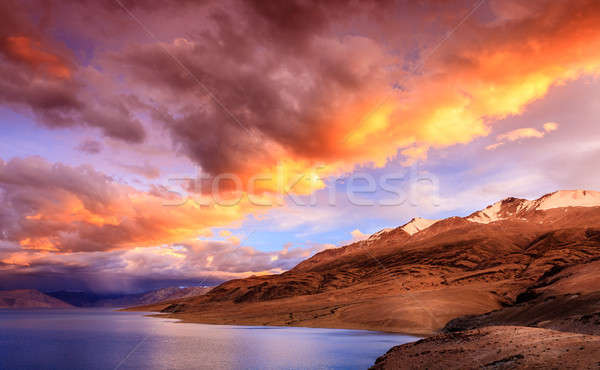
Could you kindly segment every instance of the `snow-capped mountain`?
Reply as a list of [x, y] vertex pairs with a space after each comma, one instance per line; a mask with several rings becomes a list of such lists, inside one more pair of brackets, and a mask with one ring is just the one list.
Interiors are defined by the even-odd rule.
[[[463, 219], [474, 223], [487, 224], [498, 221], [507, 220], [525, 220], [533, 215], [537, 215], [538, 211], [547, 211], [553, 209], [575, 207], [600, 207], [600, 192], [596, 191], [582, 190], [562, 190], [547, 194], [537, 199], [532, 200], [510, 197], [497, 202], [481, 210], [475, 212]], [[379, 240], [384, 237], [388, 236], [393, 231], [402, 230], [411, 236], [429, 228], [440, 220], [425, 219], [420, 217], [415, 217], [407, 223], [397, 228], [389, 228], [381, 230], [371, 235], [367, 240], [371, 242]]]
[[529, 214], [535, 211], [541, 211], [559, 208], [576, 207], [595, 207], [600, 206], [600, 192], [584, 190], [563, 190], [547, 194], [535, 200], [531, 200], [515, 198], [508, 198], [495, 203], [482, 210], [475, 212], [466, 218], [469, 221], [480, 223], [488, 223], [513, 218], [524, 218]]
[[282, 274], [257, 276], [231, 280], [211, 290], [208, 294], [139, 310], [158, 310], [176, 316], [198, 317], [200, 322], [284, 325], [314, 325], [421, 333], [432, 333], [439, 330], [450, 320], [463, 315], [478, 315], [506, 308], [498, 317], [516, 317], [513, 313], [517, 311], [534, 324], [540, 323], [538, 313], [543, 311], [548, 323], [574, 315], [597, 314], [600, 294], [600, 274], [597, 269], [600, 258], [600, 192], [578, 191], [557, 191], [535, 200], [507, 198], [466, 217], [451, 217], [436, 221], [416, 218], [401, 226], [376, 233], [366, 240], [355, 241], [345, 246], [327, 249], [318, 253]]

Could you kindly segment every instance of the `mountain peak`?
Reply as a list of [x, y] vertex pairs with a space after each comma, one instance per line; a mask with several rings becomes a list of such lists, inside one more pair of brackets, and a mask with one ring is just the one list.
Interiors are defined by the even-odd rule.
[[543, 210], [555, 208], [570, 207], [591, 207], [600, 206], [600, 192], [596, 191], [582, 190], [560, 190], [543, 196], [535, 201], [537, 203], [536, 208], [538, 210]]
[[517, 214], [523, 209], [527, 207], [528, 200], [511, 197], [494, 203], [482, 210], [474, 212], [474, 213], [467, 217], [467, 220], [479, 223], [489, 223], [501, 220]]
[[600, 192], [596, 191], [582, 190], [560, 190], [545, 195], [535, 200], [530, 200], [510, 197], [495, 203], [482, 210], [475, 212], [467, 217], [467, 220], [479, 223], [489, 223], [513, 217], [521, 217], [527, 212], [552, 209], [556, 208], [577, 207], [595, 207], [600, 206]]

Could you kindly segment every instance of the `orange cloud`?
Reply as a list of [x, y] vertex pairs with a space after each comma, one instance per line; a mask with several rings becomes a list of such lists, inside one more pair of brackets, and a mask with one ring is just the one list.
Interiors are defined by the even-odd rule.
[[550, 132], [554, 131], [558, 129], [559, 124], [555, 122], [548, 122], [544, 124], [543, 127], [546, 132]]
[[219, 236], [223, 237], [227, 237], [232, 235], [231, 231], [227, 230], [222, 230], [219, 232]]
[[491, 144], [485, 147], [487, 148], [484, 149], [489, 150], [494, 150], [505, 144], [502, 142], [498, 142], [500, 143]]
[[4, 41], [6, 54], [11, 58], [27, 64], [33, 68], [42, 68], [48, 75], [62, 79], [70, 79], [72, 73], [70, 68], [67, 64], [64, 59], [50, 52], [42, 50], [42, 46], [39, 41], [35, 41], [28, 37], [24, 36], [8, 36]]
[[[110, 201], [113, 202], [100, 211], [70, 207], [68, 203], [56, 204], [56, 207], [37, 209], [41, 217], [29, 220], [31, 227], [45, 227], [46, 232], [37, 232], [38, 236], [32, 236], [20, 242], [22, 246], [29, 249], [63, 251], [94, 250], [107, 250], [166, 244], [201, 236], [208, 235], [211, 227], [224, 226], [240, 220], [253, 211], [252, 205], [246, 202], [233, 206], [222, 206], [216, 205], [200, 206], [191, 201], [178, 205], [165, 205], [164, 200], [127, 187], [119, 189], [127, 194]], [[56, 208], [63, 208], [61, 212], [56, 212]]]
[[356, 230], [351, 231], [352, 240], [355, 241], [357, 241], [365, 239], [369, 237], [369, 235], [367, 234], [362, 233], [359, 229], [354, 229]]
[[[311, 153], [286, 152], [278, 156], [294, 163], [326, 164], [321, 176], [349, 170], [356, 164], [372, 164], [382, 166], [399, 152], [408, 165], [417, 160], [425, 159], [429, 148], [442, 148], [457, 144], [465, 144], [476, 138], [489, 135], [493, 123], [506, 117], [521, 114], [529, 104], [544, 97], [552, 87], [565, 84], [581, 77], [600, 74], [600, 8], [596, 2], [579, 1], [581, 9], [576, 5], [563, 2], [548, 2], [545, 9], [495, 25], [468, 24], [443, 46], [427, 66], [423, 75], [412, 76], [403, 92], [389, 94], [389, 82], [376, 77], [368, 87], [360, 92], [366, 97], [339, 101], [330, 121], [324, 120], [321, 125], [329, 128], [324, 146]], [[521, 138], [542, 137], [545, 133], [531, 128], [508, 133], [502, 140], [514, 140]], [[545, 132], [555, 131], [558, 127], [554, 122], [544, 125]], [[303, 164], [300, 168], [311, 168]]]
[[54, 245], [50, 238], [44, 237], [39, 238], [33, 238], [35, 239], [27, 238], [19, 241], [19, 244], [25, 249], [29, 249], [47, 251], [59, 251]]
[[539, 131], [534, 128], [519, 128], [498, 136], [497, 139], [499, 141], [514, 141], [527, 138], [541, 138], [544, 136], [544, 132]]
[[25, 266], [29, 266], [32, 261], [30, 254], [23, 252], [15, 252], [17, 253], [12, 253], [6, 257], [1, 260], [0, 261], [1, 262], [8, 265]]
[[534, 128], [519, 128], [497, 136], [497, 143], [489, 145], [485, 148], [488, 150], [494, 150], [503, 145], [507, 142], [511, 142], [524, 139], [535, 138], [540, 138], [544, 137], [548, 133], [557, 130], [559, 125], [555, 122], [548, 122], [543, 125], [544, 131], [540, 131]]
[[[600, 5], [591, 0], [523, 2], [508, 0], [491, 5], [489, 18], [474, 14], [441, 46], [428, 34], [417, 40], [419, 50], [391, 50], [371, 34], [379, 30], [376, 24], [366, 24], [364, 35], [353, 31], [351, 36], [332, 35], [323, 29], [302, 29], [302, 46], [290, 55], [276, 43], [264, 45], [264, 40], [253, 33], [254, 18], [245, 19], [246, 28], [231, 30], [239, 39], [226, 32], [229, 26], [217, 20], [211, 37], [178, 39], [158, 44], [135, 45], [112, 56], [113, 68], [123, 71], [131, 89], [139, 89], [139, 95], [159, 105], [158, 110], [173, 118], [168, 126], [179, 149], [213, 176], [227, 172], [234, 173], [246, 181], [263, 174], [273, 179], [281, 166], [285, 175], [291, 179], [308, 174], [308, 178], [325, 177], [352, 170], [356, 165], [383, 166], [398, 155], [406, 166], [426, 158], [429, 150], [467, 143], [491, 133], [494, 122], [522, 113], [531, 103], [544, 97], [551, 88], [600, 71]], [[175, 67], [164, 49], [186, 61], [191, 70], [203, 72], [215, 85], [207, 86], [223, 97], [218, 103], [204, 96], [199, 104], [195, 81]], [[278, 190], [277, 182], [263, 178], [243, 190], [253, 194]], [[303, 181], [291, 191], [300, 194], [308, 194], [325, 186], [321, 181]], [[399, 66], [422, 63], [425, 55], [431, 56], [416, 73]], [[205, 105], [212, 108], [194, 110], [189, 107]], [[235, 43], [244, 38], [244, 49]], [[149, 66], [164, 66], [160, 71]], [[275, 65], [264, 60], [278, 60]], [[197, 122], [210, 122], [200, 127]]]
[[264, 208], [253, 206], [246, 197], [235, 204], [218, 205], [209, 196], [201, 195], [189, 200], [179, 197], [168, 199], [156, 194], [148, 193], [114, 181], [88, 167], [71, 167], [59, 164], [52, 164], [40, 158], [32, 157], [23, 159], [14, 159], [6, 163], [0, 162], [0, 189], [4, 193], [0, 203], [0, 215], [12, 221], [0, 226], [5, 239], [19, 244], [26, 249], [67, 252], [72, 251], [100, 251], [166, 244], [210, 234], [210, 228], [228, 225]]

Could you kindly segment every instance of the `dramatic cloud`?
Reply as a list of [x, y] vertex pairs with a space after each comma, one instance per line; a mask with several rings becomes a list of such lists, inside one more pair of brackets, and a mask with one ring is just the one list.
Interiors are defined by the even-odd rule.
[[222, 206], [212, 202], [208, 205], [200, 205], [193, 201], [186, 201], [175, 194], [155, 188], [149, 192], [143, 192], [118, 182], [88, 166], [72, 167], [58, 163], [52, 164], [38, 157], [0, 162], [0, 235], [2, 240], [18, 243], [25, 249], [42, 250], [59, 252], [100, 251], [156, 245], [178, 241], [205, 234], [208, 228], [226, 225], [241, 219], [252, 210], [252, 205], [242, 201], [235, 204]]
[[[476, 16], [471, 17], [443, 45], [427, 44], [418, 50], [419, 56], [413, 63], [428, 62], [419, 73], [396, 67], [414, 58], [412, 49], [394, 52], [371, 36], [377, 24], [366, 24], [362, 35], [333, 32], [336, 27], [344, 29], [345, 24], [335, 15], [338, 7], [314, 6], [306, 17], [309, 26], [301, 27], [280, 19], [289, 19], [296, 9], [293, 4], [241, 5], [247, 12], [213, 10], [208, 19], [211, 26], [203, 32], [165, 42], [131, 44], [124, 50], [111, 56], [108, 65], [125, 70], [131, 86], [141, 86], [147, 98], [156, 103], [156, 120], [164, 121], [177, 147], [210, 174], [229, 172], [247, 176], [273, 172], [277, 161], [283, 161], [290, 173], [302, 173], [323, 164], [319, 173], [323, 176], [351, 169], [354, 165], [372, 163], [380, 167], [397, 154], [407, 157], [406, 164], [426, 157], [429, 148], [443, 148], [489, 134], [492, 122], [522, 112], [528, 104], [544, 96], [551, 87], [600, 70], [600, 54], [594, 46], [600, 44], [600, 32], [595, 25], [600, 18], [600, 10], [596, 1], [541, 1], [535, 4], [535, 11], [514, 10], [517, 15], [510, 17], [511, 10], [522, 7], [495, 4], [491, 9], [497, 13], [495, 21], [482, 21]], [[344, 7], [346, 14], [355, 15], [353, 7]]]
[[[84, 126], [99, 128], [105, 135], [133, 142], [141, 142], [145, 136], [143, 126], [134, 116], [130, 108], [135, 104], [136, 98], [130, 97], [116, 90], [110, 81], [96, 69], [79, 65], [72, 51], [61, 42], [48, 38], [47, 23], [52, 15], [50, 3], [31, 7], [20, 2], [6, 1], [0, 7], [2, 20], [0, 28], [0, 73], [3, 77], [0, 82], [0, 102], [17, 110], [33, 114], [40, 123], [53, 128]], [[43, 21], [35, 23], [36, 12], [41, 10], [43, 14], [37, 14]]]
[[144, 248], [136, 248], [124, 251], [73, 253], [56, 254], [45, 251], [23, 250], [16, 247], [11, 249], [0, 249], [0, 288], [12, 288], [25, 286], [19, 284], [19, 278], [31, 285], [30, 279], [52, 276], [54, 281], [47, 286], [41, 285], [44, 289], [63, 289], [70, 284], [85, 284], [74, 288], [99, 291], [122, 292], [147, 289], [151, 286], [161, 287], [173, 285], [177, 282], [198, 285], [210, 285], [230, 279], [265, 274], [280, 273], [291, 268], [301, 261], [320, 250], [317, 246], [304, 248], [287, 246], [276, 252], [262, 252], [248, 246], [241, 246], [230, 242], [202, 241], [197, 240], [167, 246]]
[[[147, 129], [167, 131], [176, 149], [200, 165], [204, 172], [214, 175], [231, 172], [246, 180], [257, 175], [274, 175], [280, 163], [290, 177], [309, 172], [324, 176], [350, 170], [360, 164], [382, 165], [400, 154], [407, 165], [426, 158], [429, 149], [467, 143], [478, 137], [488, 135], [493, 121], [521, 113], [528, 104], [544, 96], [552, 86], [576, 79], [582, 75], [598, 73], [600, 55], [599, 4], [591, 0], [563, 1], [540, 0], [526, 6], [513, 1], [493, 1], [479, 9], [469, 1], [446, 4], [434, 1], [411, 5], [403, 2], [245, 2], [205, 3], [178, 2], [176, 6], [151, 2], [123, 2], [124, 8], [112, 2], [65, 2], [52, 5], [65, 11], [46, 12], [46, 24], [81, 31], [99, 47], [85, 67], [67, 46], [69, 42], [42, 39], [42, 28], [22, 11], [9, 12], [2, 33], [8, 79], [0, 97], [5, 103], [29, 108], [47, 125], [58, 127], [81, 125], [101, 128], [106, 136], [141, 143]], [[102, 15], [103, 24], [123, 26], [117, 43], [93, 20], [83, 31], [80, 17], [86, 14]], [[425, 25], [418, 37], [409, 32], [413, 17]], [[324, 185], [318, 182], [295, 190], [306, 194]], [[263, 182], [257, 191], [274, 189], [274, 184]], [[192, 14], [203, 22], [185, 23]], [[381, 41], [387, 34], [391, 37], [398, 45]], [[45, 73], [31, 74], [34, 68], [42, 69]], [[79, 14], [61, 18], [56, 14]], [[164, 24], [157, 24], [155, 19], [166, 19]]]

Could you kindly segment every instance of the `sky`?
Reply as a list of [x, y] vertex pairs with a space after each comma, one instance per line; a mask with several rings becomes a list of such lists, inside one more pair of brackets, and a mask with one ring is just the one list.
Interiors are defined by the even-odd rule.
[[560, 189], [600, 190], [600, 176], [595, 166], [600, 153], [600, 2], [593, 0], [319, 1], [181, 1], [128, 0], [74, 1], [8, 0], [0, 3], [0, 289], [80, 290], [98, 292], [137, 292], [169, 286], [214, 285], [229, 279], [284, 272], [317, 252], [361, 240], [384, 228], [400, 226], [417, 216], [433, 219], [467, 215], [508, 196], [532, 199]]

